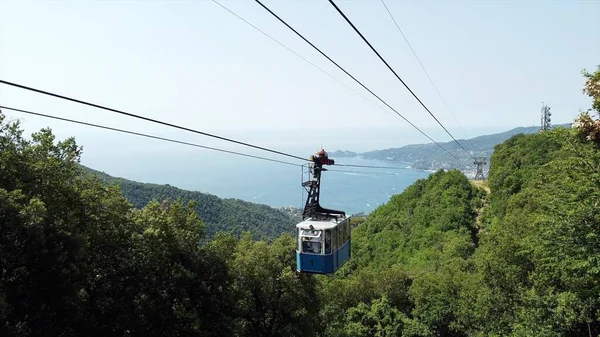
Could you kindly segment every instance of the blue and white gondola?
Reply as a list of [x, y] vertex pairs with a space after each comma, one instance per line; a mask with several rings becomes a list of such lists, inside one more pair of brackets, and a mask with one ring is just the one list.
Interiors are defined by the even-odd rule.
[[303, 272], [325, 274], [334, 274], [345, 262], [349, 260], [351, 255], [350, 248], [351, 243], [349, 218], [344, 217], [340, 219], [318, 220], [308, 219], [296, 225], [297, 237], [297, 247], [296, 254], [297, 270]]

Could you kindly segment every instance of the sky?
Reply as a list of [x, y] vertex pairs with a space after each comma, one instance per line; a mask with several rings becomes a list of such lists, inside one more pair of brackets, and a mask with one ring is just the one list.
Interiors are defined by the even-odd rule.
[[[185, 1], [50, 1], [0, 0], [0, 78], [194, 129], [278, 149], [289, 148], [338, 148], [363, 151], [430, 141], [387, 108], [336, 67], [252, 0], [219, 2], [345, 84], [339, 83], [209, 0]], [[571, 122], [579, 110], [590, 107], [590, 99], [582, 93], [582, 69], [594, 70], [600, 63], [600, 1], [385, 1], [393, 15], [451, 109], [446, 108], [380, 0], [339, 0], [335, 2], [439, 120], [457, 139], [539, 124], [542, 101], [551, 107], [553, 123]], [[397, 110], [438, 142], [451, 139], [326, 0], [263, 0], [266, 5]], [[0, 84], [0, 104], [27, 110], [257, 154], [261, 152], [201, 136]], [[115, 159], [166, 151], [181, 151], [179, 146], [6, 111], [9, 118], [19, 118], [28, 133], [49, 125], [60, 139], [73, 135], [87, 150]]]

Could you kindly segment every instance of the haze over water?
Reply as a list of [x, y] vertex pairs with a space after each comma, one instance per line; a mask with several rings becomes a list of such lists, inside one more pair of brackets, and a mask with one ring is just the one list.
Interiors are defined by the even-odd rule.
[[[89, 141], [84, 141], [87, 137], [77, 137], [85, 144], [81, 163], [91, 168], [105, 172], [111, 175], [141, 182], [163, 184], [168, 184], [184, 189], [213, 194], [222, 198], [235, 198], [276, 207], [303, 207], [307, 193], [301, 185], [302, 171], [300, 167], [265, 161], [213, 151], [201, 150], [155, 141], [136, 140], [131, 143], [132, 137], [118, 134], [101, 144]], [[375, 169], [344, 167], [335, 165], [323, 174], [322, 181], [321, 204], [325, 207], [343, 210], [347, 213], [369, 212], [378, 206], [388, 201], [390, 196], [401, 192], [408, 186], [418, 179], [427, 177], [429, 172], [407, 169], [407, 164], [393, 164], [359, 158], [334, 158], [337, 164], [351, 164], [394, 167], [402, 169]], [[316, 146], [289, 146], [274, 148], [297, 155], [309, 155], [315, 151]], [[243, 152], [301, 164], [301, 161], [257, 151], [253, 152], [246, 149]], [[105, 151], [112, 147], [115, 151]]]

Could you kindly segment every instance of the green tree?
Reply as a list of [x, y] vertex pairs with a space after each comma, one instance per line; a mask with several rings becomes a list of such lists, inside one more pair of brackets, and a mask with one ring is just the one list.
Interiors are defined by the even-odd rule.
[[81, 151], [72, 138], [56, 143], [49, 128], [33, 133], [31, 142], [24, 139], [18, 123], [4, 123], [4, 116], [0, 114], [0, 320], [0, 334], [4, 336], [149, 335], [222, 335], [231, 332], [228, 318], [233, 316], [228, 270], [224, 260], [218, 255], [200, 246], [204, 228], [195, 212], [194, 203], [185, 206], [177, 202], [170, 205], [150, 204], [141, 210], [133, 210], [116, 188], [106, 187], [94, 178], [83, 178], [78, 164]]
[[157, 201], [161, 203], [165, 201], [172, 202], [178, 200], [183, 203], [194, 202], [196, 211], [203, 221], [205, 234], [203, 240], [208, 241], [212, 239], [220, 232], [230, 232], [238, 236], [245, 231], [251, 232], [256, 239], [271, 241], [284, 232], [292, 234], [294, 225], [299, 219], [267, 205], [256, 204], [237, 199], [223, 199], [214, 195], [193, 191], [187, 191], [172, 186], [137, 182], [121, 178], [116, 178], [104, 173], [81, 166], [85, 175], [93, 175], [108, 186], [117, 186], [125, 198], [136, 208], [142, 208], [152, 201]]
[[584, 87], [583, 92], [592, 98], [592, 108], [598, 112], [600, 112], [600, 65], [598, 65], [597, 70], [593, 73], [586, 71], [587, 70], [582, 71], [583, 76], [587, 79]]
[[237, 310], [237, 331], [239, 336], [308, 336], [315, 335], [320, 329], [318, 315], [320, 304], [316, 289], [316, 281], [311, 275], [299, 274], [295, 271], [296, 266], [295, 255], [295, 239], [285, 233], [270, 245], [261, 241], [253, 242], [250, 233], [246, 233], [241, 239], [236, 248], [231, 266], [231, 271], [234, 277], [233, 286]]
[[345, 324], [343, 329], [339, 335], [351, 337], [367, 336], [374, 337], [401, 336], [406, 325], [411, 325], [412, 322], [408, 319], [404, 313], [393, 307], [387, 297], [385, 296], [375, 300], [369, 305], [362, 302], [355, 307], [349, 308], [345, 314]]
[[80, 152], [73, 139], [54, 144], [54, 137], [48, 128], [32, 135], [32, 140], [28, 141], [23, 138], [18, 122], [4, 123], [5, 117], [0, 113], [0, 282], [3, 292], [3, 302], [2, 333], [14, 335], [75, 335], [80, 319], [78, 291], [85, 278], [85, 249], [86, 241], [79, 228], [88, 225], [85, 221], [85, 202], [79, 198], [80, 181], [71, 179], [77, 172], [77, 162]]

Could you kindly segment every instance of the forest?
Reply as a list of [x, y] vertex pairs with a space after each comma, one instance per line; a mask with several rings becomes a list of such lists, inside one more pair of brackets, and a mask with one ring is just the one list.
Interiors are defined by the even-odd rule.
[[107, 184], [95, 175], [86, 174], [79, 163], [82, 151], [73, 138], [57, 141], [48, 127], [26, 138], [18, 121], [9, 121], [0, 112], [0, 336], [534, 336], [597, 336], [600, 332], [600, 115], [600, 65], [594, 73], [583, 72], [585, 82], [584, 93], [592, 98], [592, 109], [574, 115], [573, 128], [557, 128], [532, 134], [517, 134], [494, 148], [487, 182], [490, 192], [474, 185], [458, 170], [439, 171], [415, 183], [372, 212], [365, 221], [357, 221], [352, 232], [352, 259], [333, 276], [306, 275], [295, 272], [295, 238], [286, 232], [268, 239], [210, 229], [211, 224], [199, 215], [197, 200], [151, 200], [135, 205], [125, 198], [119, 186]]
[[250, 232], [255, 239], [270, 241], [283, 233], [294, 234], [294, 225], [301, 220], [301, 216], [290, 213], [284, 213], [280, 210], [266, 205], [253, 203], [237, 199], [230, 198], [224, 199], [210, 194], [180, 189], [173, 186], [137, 182], [121, 178], [117, 178], [81, 165], [83, 175], [90, 174], [95, 176], [106, 185], [116, 185], [124, 197], [136, 208], [142, 208], [153, 200], [164, 201], [178, 201], [182, 203], [194, 202], [196, 212], [205, 224], [206, 234], [206, 239], [211, 241], [218, 232], [231, 232], [237, 237], [244, 232]]

